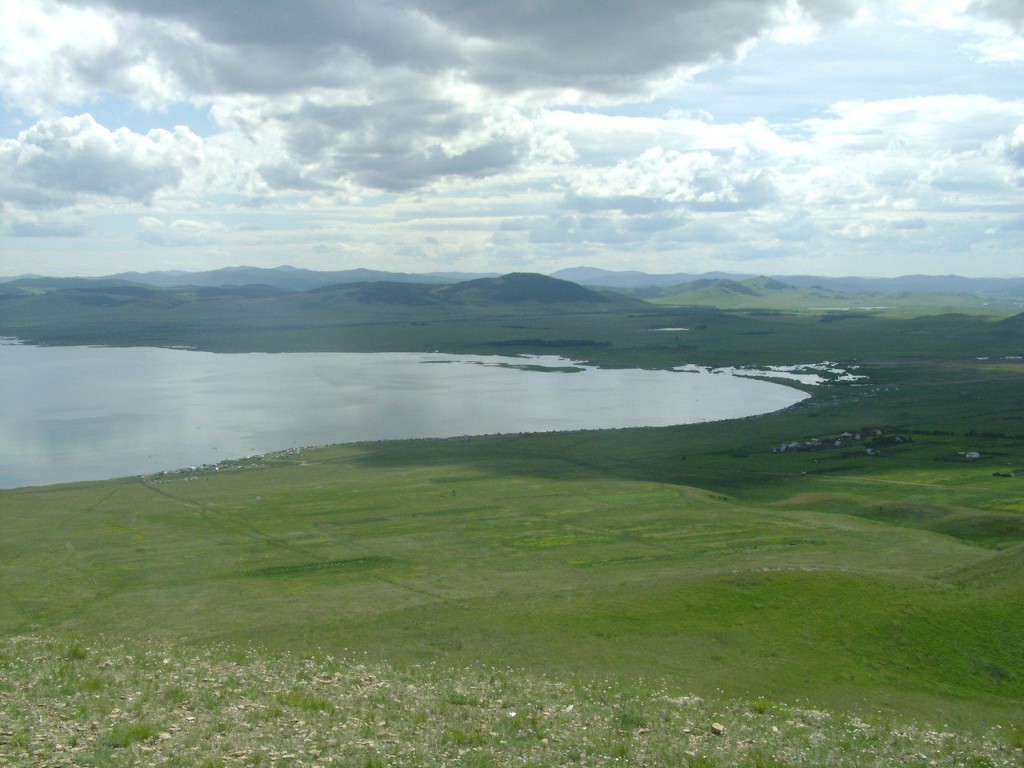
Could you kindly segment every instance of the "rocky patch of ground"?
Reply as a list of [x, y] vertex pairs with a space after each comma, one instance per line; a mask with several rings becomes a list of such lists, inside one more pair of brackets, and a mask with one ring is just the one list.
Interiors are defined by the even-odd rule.
[[879, 722], [765, 701], [714, 703], [679, 691], [643, 690], [624, 691], [613, 686], [569, 684], [516, 672], [479, 668], [449, 671], [429, 666], [404, 670], [327, 656], [303, 658], [224, 646], [202, 649], [109, 643], [76, 644], [23, 636], [0, 642], [0, 764], [7, 766], [160, 766], [303, 766], [324, 768], [394, 766], [679, 766], [710, 768], [718, 766], [971, 766], [995, 768], [1024, 765], [1024, 733], [997, 728], [973, 734]]

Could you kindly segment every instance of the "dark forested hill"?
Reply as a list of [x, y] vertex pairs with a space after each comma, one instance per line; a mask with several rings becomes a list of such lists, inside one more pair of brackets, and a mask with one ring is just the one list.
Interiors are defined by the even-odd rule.
[[491, 304], [518, 304], [533, 302], [550, 305], [564, 303], [590, 303], [605, 304], [613, 302], [607, 295], [585, 288], [573, 282], [531, 273], [514, 273], [495, 278], [485, 278], [452, 284], [438, 291], [439, 295], [450, 301], [466, 304], [484, 305]]

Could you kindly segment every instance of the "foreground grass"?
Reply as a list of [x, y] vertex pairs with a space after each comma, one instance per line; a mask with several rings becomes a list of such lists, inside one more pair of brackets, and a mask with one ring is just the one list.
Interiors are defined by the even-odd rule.
[[298, 656], [215, 645], [196, 650], [177, 644], [120, 644], [97, 639], [88, 644], [16, 636], [0, 643], [0, 764], [41, 766], [358, 766], [663, 766], [765, 768], [812, 766], [968, 766], [987, 768], [1024, 765], [1024, 731], [990, 726], [965, 730], [917, 725], [884, 715], [843, 716], [791, 701], [702, 699], [677, 686], [581, 684], [481, 666], [452, 670], [430, 665], [404, 669], [321, 654]]

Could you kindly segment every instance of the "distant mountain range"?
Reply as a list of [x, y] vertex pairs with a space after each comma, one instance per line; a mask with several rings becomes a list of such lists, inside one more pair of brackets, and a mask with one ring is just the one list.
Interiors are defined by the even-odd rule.
[[[333, 271], [319, 271], [283, 266], [272, 269], [240, 266], [199, 272], [170, 271], [128, 272], [96, 278], [79, 278], [84, 281], [119, 281], [159, 287], [197, 286], [204, 287], [263, 285], [290, 291], [302, 291], [330, 285], [379, 282], [441, 285], [498, 277], [497, 273], [436, 272], [416, 274], [364, 269]], [[768, 276], [788, 288], [819, 288], [855, 294], [897, 294], [909, 292], [987, 295], [995, 297], [1024, 297], [1024, 278], [971, 278], [952, 275], [910, 275], [892, 278], [828, 277], [802, 275]], [[651, 274], [639, 271], [613, 271], [581, 266], [553, 272], [550, 277], [591, 287], [621, 290], [654, 298], [677, 294], [711, 281], [740, 284], [762, 276], [719, 272]], [[0, 283], [41, 276], [0, 277]], [[677, 289], [666, 294], [647, 289]]]
[[703, 273], [699, 274], [687, 273], [652, 274], [639, 271], [610, 271], [597, 268], [581, 266], [552, 272], [551, 276], [585, 285], [596, 286], [618, 289], [629, 289], [655, 287], [669, 287], [701, 279], [725, 279], [740, 280], [756, 276], [719, 272]]
[[241, 266], [225, 268], [203, 272], [173, 272], [121, 273], [110, 277], [137, 283], [165, 287], [188, 285], [216, 287], [226, 285], [266, 285], [292, 291], [301, 291], [328, 285], [384, 281], [406, 283], [444, 284], [494, 275], [479, 273], [399, 273], [366, 269], [356, 269], [336, 271], [317, 271], [286, 266], [270, 269]]
[[133, 306], [160, 310], [219, 299], [233, 301], [259, 299], [304, 306], [347, 305], [351, 307], [381, 305], [392, 307], [478, 307], [524, 305], [600, 305], [630, 307], [641, 304], [638, 300], [615, 292], [590, 289], [568, 281], [532, 273], [513, 273], [508, 275], [444, 283], [426, 283], [383, 281], [333, 283], [302, 290], [295, 290], [267, 284], [182, 285], [165, 287], [141, 284], [116, 277], [98, 279], [27, 277], [0, 283], [0, 297], [11, 310], [26, 308], [26, 302], [97, 308]]
[[[291, 291], [302, 291], [329, 285], [383, 281], [409, 283], [444, 284], [498, 275], [487, 273], [401, 273], [364, 269], [356, 269], [337, 271], [317, 271], [286, 266], [268, 269], [242, 266], [198, 272], [172, 271], [128, 272], [95, 278], [74, 278], [89, 281], [121, 281], [164, 288], [185, 286], [210, 287], [253, 285], [264, 285]], [[40, 278], [40, 275], [25, 275], [13, 278], [0, 278], [0, 283], [29, 278]]]
[[0, 337], [18, 338], [34, 344], [141, 346], [183, 346], [210, 351], [294, 351], [407, 349], [428, 346], [435, 335], [456, 322], [476, 343], [510, 349], [574, 349], [606, 343], [588, 336], [547, 339], [542, 331], [553, 318], [562, 315], [593, 318], [604, 315], [656, 317], [680, 312], [721, 317], [723, 309], [775, 313], [790, 310], [821, 310], [823, 322], [854, 315], [844, 311], [875, 307], [929, 314], [953, 312], [1018, 315], [997, 327], [1016, 339], [1021, 332], [1020, 302], [998, 306], [971, 294], [879, 293], [849, 293], [821, 287], [795, 287], [773, 278], [759, 277], [740, 281], [722, 278], [703, 278], [670, 286], [629, 289], [596, 288], [540, 274], [512, 274], [442, 283], [375, 281], [332, 283], [300, 291], [261, 283], [158, 287], [116, 278], [24, 278], [0, 283]]
[[705, 306], [724, 308], [851, 308], [859, 306], [947, 306], [952, 309], [976, 309], [995, 305], [1019, 307], [1024, 305], [1024, 278], [971, 278], [949, 275], [941, 276], [913, 275], [891, 278], [738, 275], [718, 272], [699, 274], [652, 274], [636, 271], [611, 271], [587, 267], [560, 270], [547, 277], [519, 272], [516, 277], [474, 273], [397, 273], [364, 269], [317, 271], [284, 266], [276, 268], [234, 267], [202, 272], [127, 272], [100, 278], [46, 278], [34, 276], [0, 279], [0, 285], [21, 292], [76, 288], [86, 290], [117, 286], [131, 286], [170, 289], [192, 288], [215, 292], [233, 288], [231, 295], [270, 296], [277, 292], [295, 293], [341, 286], [361, 286], [343, 294], [364, 304], [374, 303], [420, 305], [451, 303], [502, 303], [568, 301], [592, 301], [577, 292], [575, 299], [566, 299], [570, 292], [568, 285], [618, 293], [659, 304]]
[[[910, 275], [892, 278], [844, 277], [827, 277], [803, 275], [769, 276], [783, 287], [802, 288], [821, 288], [850, 293], [863, 294], [869, 293], [896, 294], [911, 292], [932, 293], [966, 293], [1024, 297], [1024, 278], [972, 278], [953, 275]], [[751, 274], [734, 274], [717, 272], [698, 274], [679, 273], [667, 274], [651, 274], [633, 271], [610, 271], [588, 267], [577, 267], [556, 271], [551, 276], [589, 286], [621, 289], [670, 288], [701, 281], [724, 281], [739, 284], [762, 276]]]

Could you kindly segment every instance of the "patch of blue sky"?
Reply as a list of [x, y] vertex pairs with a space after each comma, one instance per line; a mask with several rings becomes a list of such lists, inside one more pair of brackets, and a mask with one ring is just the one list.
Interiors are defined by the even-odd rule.
[[[182, 102], [176, 103], [163, 110], [146, 110], [127, 100], [109, 95], [80, 104], [65, 105], [62, 111], [65, 115], [91, 114], [96, 121], [110, 130], [126, 128], [136, 133], [144, 134], [153, 129], [173, 131], [176, 126], [186, 126], [195, 134], [206, 137], [217, 133], [218, 129], [210, 115], [208, 107]], [[0, 103], [0, 138], [14, 138], [21, 132], [30, 128], [41, 119], [8, 104]]]
[[0, 138], [14, 138], [22, 131], [26, 130], [36, 121], [26, 114], [15, 108], [0, 102]]
[[951, 31], [915, 29], [905, 25], [877, 23], [869, 26], [847, 26], [828, 31], [808, 43], [763, 41], [739, 60], [716, 64], [680, 86], [674, 93], [652, 100], [597, 107], [563, 106], [562, 110], [628, 117], [661, 117], [674, 113], [708, 118], [716, 123], [741, 123], [759, 117], [779, 126], [827, 116], [831, 105], [844, 101], [870, 101], [933, 96], [983, 94], [998, 99], [1020, 99], [1021, 63], [980, 61], [971, 53], [968, 37]]
[[658, 98], [658, 99], [630, 102], [601, 106], [573, 104], [553, 104], [548, 106], [548, 110], [582, 114], [597, 114], [615, 117], [648, 118], [652, 117], [659, 118], [676, 108], [675, 99]]
[[89, 112], [97, 122], [112, 130], [123, 127], [137, 133], [144, 134], [151, 130], [160, 129], [171, 131], [178, 126], [186, 126], [194, 133], [201, 136], [209, 136], [219, 131], [210, 115], [208, 106], [201, 106], [186, 102], [177, 102], [164, 109], [149, 110], [143, 109], [131, 101], [104, 93], [100, 98], [92, 100], [76, 109], [78, 113]]
[[1020, 64], [978, 62], [967, 49], [965, 36], [946, 31], [913, 29], [907, 26], [878, 24], [869, 29], [862, 27], [837, 28], [807, 43], [764, 42], [739, 61], [708, 69], [678, 91], [673, 100], [679, 109], [702, 109], [711, 113], [717, 122], [740, 122], [757, 117], [783, 124], [826, 115], [831, 105], [843, 101], [876, 101], [918, 97], [972, 94], [983, 94], [1002, 99], [1019, 99]]

